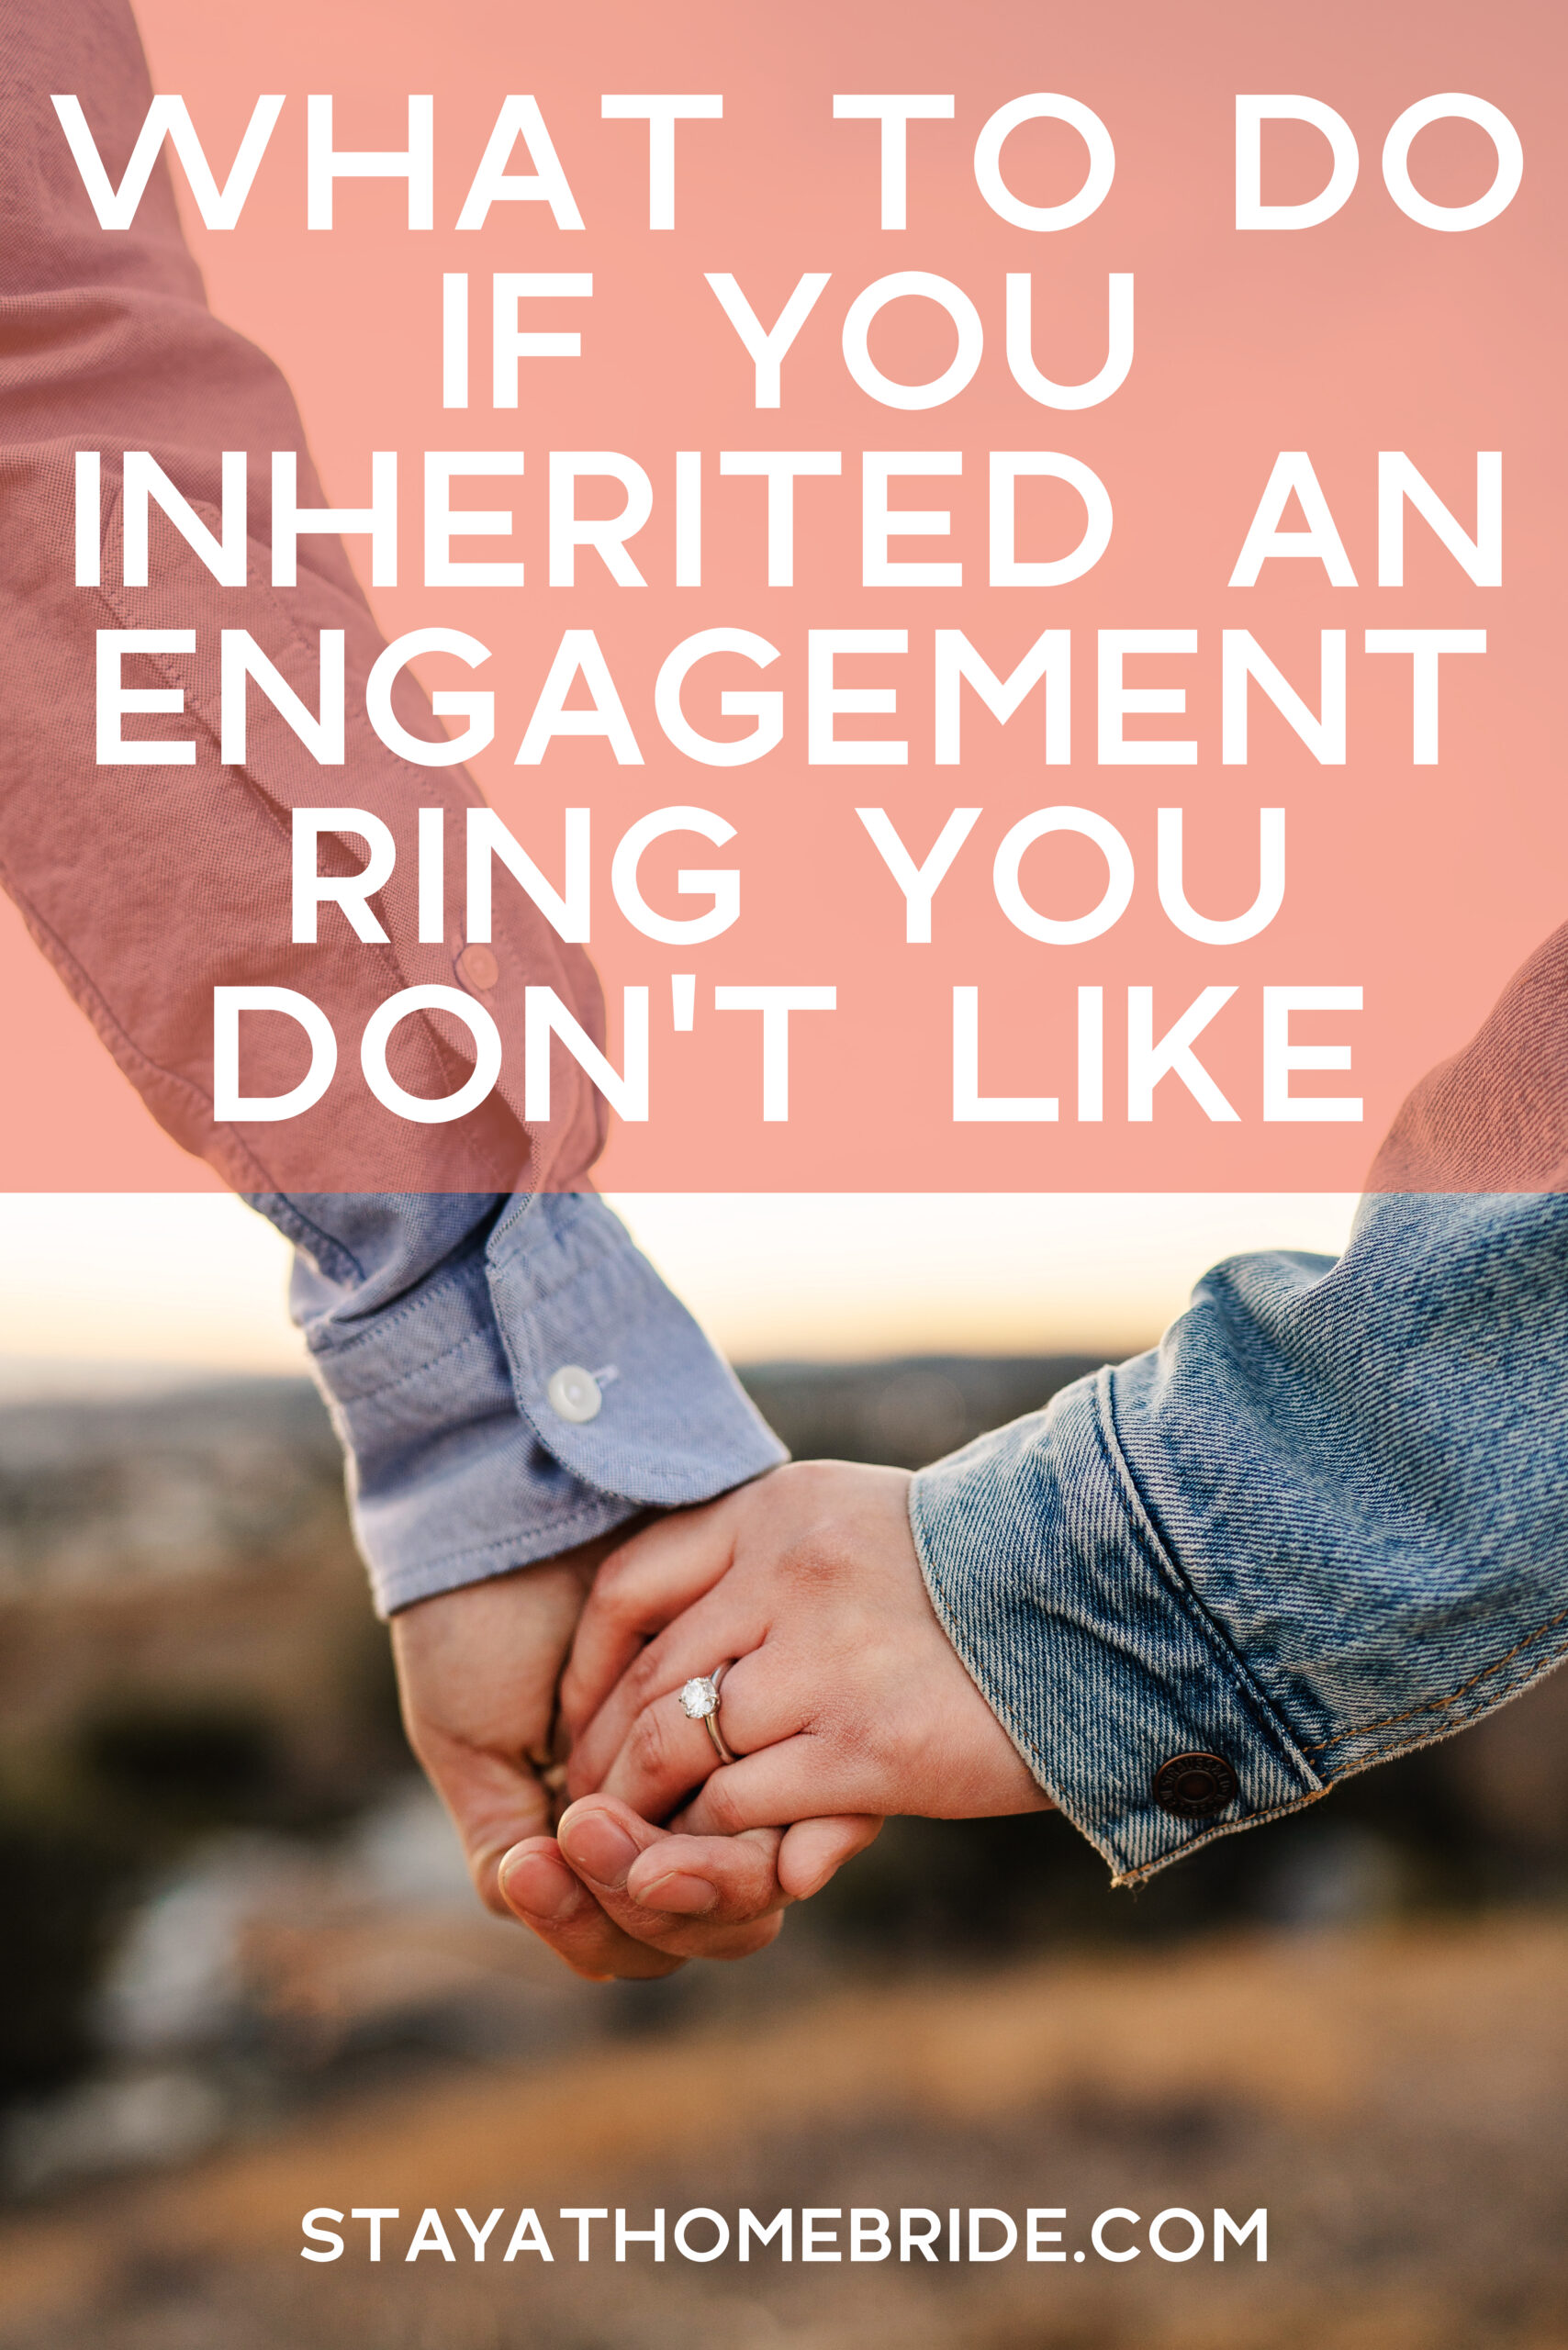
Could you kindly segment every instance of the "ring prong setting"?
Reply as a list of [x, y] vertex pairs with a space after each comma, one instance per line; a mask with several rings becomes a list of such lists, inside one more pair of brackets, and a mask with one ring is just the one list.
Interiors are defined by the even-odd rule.
[[719, 1692], [713, 1679], [709, 1676], [697, 1676], [688, 1681], [679, 1692], [679, 1703], [685, 1715], [692, 1720], [705, 1720], [716, 1714], [720, 1702]]

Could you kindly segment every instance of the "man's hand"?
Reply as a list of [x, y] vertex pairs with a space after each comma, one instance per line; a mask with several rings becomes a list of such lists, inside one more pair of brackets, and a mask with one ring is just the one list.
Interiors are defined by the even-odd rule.
[[521, 1841], [550, 1831], [553, 1806], [542, 1774], [550, 1762], [559, 1676], [595, 1570], [621, 1538], [611, 1534], [539, 1563], [419, 1602], [393, 1617], [391, 1634], [405, 1727], [410, 1744], [454, 1820], [479, 1897], [499, 1916], [511, 1914], [498, 1888], [501, 1857]]
[[[562, 1823], [566, 1852], [550, 1834], [552, 1806], [542, 1774], [548, 1762], [559, 1677], [594, 1571], [623, 1538], [612, 1534], [546, 1561], [420, 1602], [394, 1617], [391, 1631], [406, 1728], [411, 1745], [455, 1823], [476, 1889], [489, 1909], [527, 1924], [578, 1973], [595, 1978], [667, 1975], [691, 1956], [740, 1957], [773, 1940], [786, 1901], [811, 1890], [876, 1832], [876, 1821], [819, 1822], [795, 1854], [787, 1887], [778, 1875], [778, 1835], [700, 1840], [670, 1837], [618, 1805], [592, 1800]], [[635, 1860], [635, 1892], [627, 1885]]]
[[558, 1841], [533, 1839], [506, 1856], [500, 1872], [505, 1897], [515, 1910], [581, 1975], [647, 1977], [669, 1974], [692, 1956], [728, 1961], [754, 1954], [775, 1939], [788, 1903], [812, 1891], [877, 1834], [880, 1820], [857, 1818], [810, 1822], [807, 1844], [791, 1855], [790, 1868], [781, 1870], [782, 1836], [769, 1828], [734, 1836], [696, 1837], [668, 1833], [614, 1799], [594, 1796], [572, 1807], [561, 1822]]

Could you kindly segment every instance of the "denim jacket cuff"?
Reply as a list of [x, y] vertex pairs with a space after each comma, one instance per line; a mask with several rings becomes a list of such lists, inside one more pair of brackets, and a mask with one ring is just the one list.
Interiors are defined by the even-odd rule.
[[[961, 1659], [1043, 1788], [1110, 1863], [1115, 1883], [1131, 1883], [1212, 1840], [1297, 1807], [1324, 1792], [1322, 1784], [1189, 1585], [1140, 1500], [1115, 1438], [1111, 1372], [1105, 1371], [1064, 1390], [1046, 1411], [1012, 1424], [920, 1473], [912, 1487], [911, 1523], [933, 1603]], [[1229, 1801], [1212, 1803], [1225, 1774], [1211, 1774], [1211, 1808], [1187, 1815], [1167, 1809], [1154, 1791], [1163, 1768], [1180, 1756], [1218, 1756], [1235, 1776]], [[1168, 1772], [1161, 1787], [1168, 1799], [1182, 1793]]]

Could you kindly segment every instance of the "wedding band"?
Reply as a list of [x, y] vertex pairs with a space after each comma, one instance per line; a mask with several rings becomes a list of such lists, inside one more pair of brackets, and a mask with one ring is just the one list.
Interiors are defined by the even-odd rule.
[[728, 1765], [738, 1759], [726, 1744], [719, 1725], [720, 1695], [722, 1682], [734, 1659], [721, 1663], [711, 1675], [694, 1677], [687, 1682], [678, 1694], [679, 1706], [689, 1718], [703, 1722], [719, 1760]]

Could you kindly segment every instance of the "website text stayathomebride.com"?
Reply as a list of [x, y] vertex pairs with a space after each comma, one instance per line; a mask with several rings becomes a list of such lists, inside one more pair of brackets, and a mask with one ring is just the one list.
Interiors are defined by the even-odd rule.
[[1148, 2218], [1127, 2207], [1112, 2207], [1081, 2218], [1063, 2207], [1026, 2207], [1015, 2214], [995, 2207], [785, 2208], [766, 2218], [745, 2207], [731, 2215], [705, 2206], [682, 2211], [667, 2225], [663, 2207], [645, 2212], [603, 2207], [561, 2207], [547, 2229], [540, 2211], [529, 2206], [513, 2215], [498, 2206], [480, 2218], [461, 2206], [448, 2214], [430, 2206], [416, 2215], [390, 2207], [314, 2208], [302, 2217], [302, 2259], [323, 2264], [342, 2259], [412, 2263], [427, 2255], [447, 2263], [483, 2262], [492, 2254], [505, 2264], [528, 2255], [545, 2263], [678, 2259], [701, 2266], [733, 2251], [736, 2257], [809, 2262], [991, 2264], [1017, 2257], [1031, 2263], [1130, 2262], [1147, 2254], [1179, 2265], [1206, 2254], [1223, 2263], [1229, 2248], [1262, 2263], [1267, 2259], [1267, 2210], [1261, 2207], [1238, 2219], [1218, 2206], [1209, 2214], [1172, 2206]]

